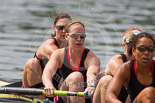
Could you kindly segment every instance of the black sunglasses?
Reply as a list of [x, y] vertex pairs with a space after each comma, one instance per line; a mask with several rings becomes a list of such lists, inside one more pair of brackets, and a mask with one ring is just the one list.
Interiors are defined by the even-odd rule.
[[66, 33], [69, 34], [72, 38], [77, 39], [79, 37], [81, 38], [79, 39], [84, 39], [86, 36], [86, 34], [84, 33]]
[[65, 26], [61, 25], [56, 26], [55, 24], [56, 29], [58, 30], [62, 30], [66, 27]]
[[142, 46], [138, 46], [140, 47], [135, 47], [141, 52], [148, 50], [149, 52], [153, 52], [155, 47], [153, 46], [148, 47]]

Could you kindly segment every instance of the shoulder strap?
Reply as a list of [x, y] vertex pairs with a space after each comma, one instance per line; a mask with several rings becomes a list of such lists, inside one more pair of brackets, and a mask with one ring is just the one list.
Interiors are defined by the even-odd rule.
[[127, 60], [126, 56], [124, 55], [126, 54], [120, 54], [122, 57], [123, 62], [125, 63]]
[[155, 68], [154, 64], [154, 60], [152, 60], [152, 64], [151, 71], [152, 79], [154, 75], [154, 66]]
[[69, 63], [68, 62], [68, 58], [67, 51], [68, 47], [65, 47], [64, 52], [64, 57], [63, 64], [68, 65]]
[[34, 59], [35, 58], [37, 58], [40, 62], [41, 59], [38, 57], [37, 56], [35, 51]]
[[55, 44], [59, 49], [59, 46], [57, 40], [55, 38], [51, 38], [54, 39], [55, 43]]
[[84, 63], [85, 59], [86, 58], [88, 53], [90, 50], [86, 48], [86, 49], [81, 60], [81, 64], [80, 67], [84, 67]]

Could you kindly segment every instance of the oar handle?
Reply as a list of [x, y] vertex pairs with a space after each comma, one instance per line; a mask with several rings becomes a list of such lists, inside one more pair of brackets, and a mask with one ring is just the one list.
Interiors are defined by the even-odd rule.
[[75, 92], [63, 91], [59, 91], [55, 90], [54, 92], [54, 96], [77, 96], [84, 97], [85, 96], [84, 92]]

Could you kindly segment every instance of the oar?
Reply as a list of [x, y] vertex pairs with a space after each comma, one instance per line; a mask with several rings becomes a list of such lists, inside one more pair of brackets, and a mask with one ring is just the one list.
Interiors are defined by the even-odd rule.
[[[40, 89], [28, 88], [22, 88], [8, 87], [0, 87], [0, 93], [7, 94], [12, 94], [27, 95], [45, 95], [45, 91]], [[79, 96], [84, 97], [84, 95], [85, 97], [84, 92], [75, 92], [63, 91], [59, 91], [55, 90], [54, 92], [54, 96]], [[86, 92], [86, 98], [88, 96], [88, 92]]]
[[27, 95], [45, 95], [44, 91], [40, 89], [26, 88], [22, 88], [8, 87], [0, 87], [0, 93], [7, 94], [14, 94]]

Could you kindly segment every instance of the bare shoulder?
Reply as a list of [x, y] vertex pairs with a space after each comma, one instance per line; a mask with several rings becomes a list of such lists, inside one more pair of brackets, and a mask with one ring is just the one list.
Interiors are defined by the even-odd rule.
[[109, 62], [114, 61], [118, 62], [122, 62], [122, 56], [119, 54], [117, 54], [113, 56], [109, 61]]
[[130, 78], [130, 61], [123, 63], [116, 72], [116, 75], [120, 75], [121, 77], [125, 79], [126, 82], [125, 83], [126, 87], [128, 85]]
[[41, 44], [41, 46], [37, 49], [39, 50], [44, 49], [46, 47], [51, 47], [55, 46], [55, 41], [53, 39], [49, 39], [47, 40]]
[[50, 44], [48, 45], [53, 44], [55, 43], [54, 39], [50, 38], [52, 39], [48, 39], [42, 44], [46, 45], [44, 44]]
[[107, 65], [122, 64], [123, 63], [122, 58], [122, 56], [118, 54], [117, 54], [115, 55], [108, 61]]
[[93, 64], [100, 65], [100, 59], [97, 57], [99, 56], [97, 56], [91, 51], [89, 51], [88, 55], [87, 53], [86, 62], [88, 64]]
[[130, 65], [131, 61], [128, 61], [122, 64], [122, 66], [123, 70], [126, 71], [130, 71]]
[[128, 61], [126, 62], [121, 65], [120, 65], [119, 69], [121, 70], [119, 71], [126, 72], [130, 71], [130, 61]]
[[64, 49], [66, 48], [62, 48], [60, 49], [56, 49], [53, 53], [52, 55], [62, 57], [60, 56], [64, 55]]
[[48, 39], [41, 45], [52, 46], [56, 46], [55, 43], [54, 39], [50, 38], [52, 39]]
[[99, 60], [98, 56], [97, 56], [91, 51], [89, 51], [88, 55], [87, 53], [87, 58], [91, 59], [89, 58], [94, 59], [95, 59]]
[[113, 56], [107, 63], [105, 70], [106, 73], [110, 75], [114, 75], [116, 69], [122, 64], [123, 64], [122, 57], [120, 54], [117, 54]]
[[65, 52], [64, 54], [65, 48], [60, 48], [62, 49], [58, 49], [54, 51], [51, 57], [53, 59], [54, 58], [60, 61], [60, 63], [63, 63]]
[[48, 60], [53, 52], [54, 51], [59, 48], [55, 45], [55, 44], [53, 39], [49, 39], [47, 40], [39, 47], [37, 51], [37, 55], [41, 58], [48, 58]]

